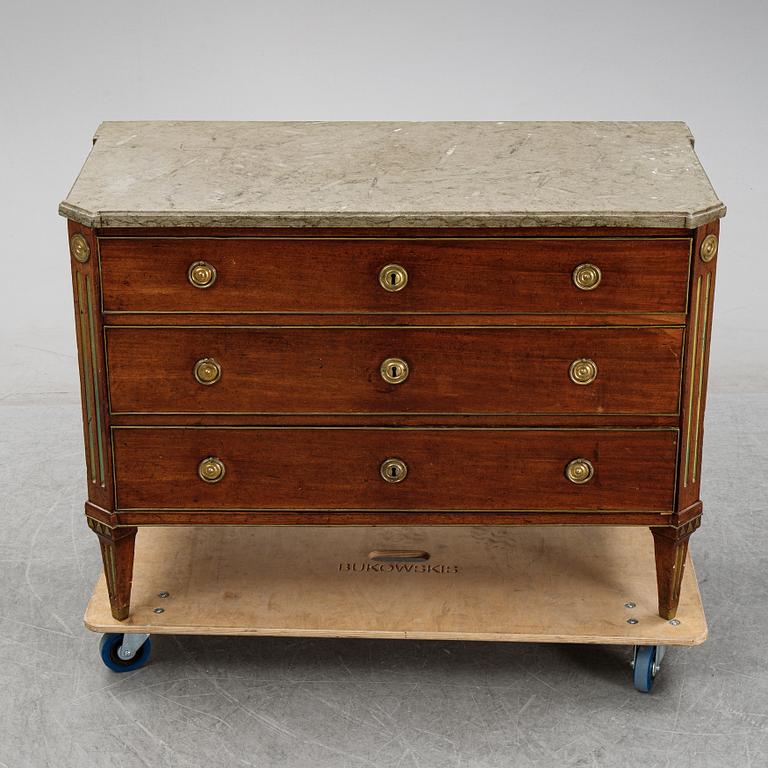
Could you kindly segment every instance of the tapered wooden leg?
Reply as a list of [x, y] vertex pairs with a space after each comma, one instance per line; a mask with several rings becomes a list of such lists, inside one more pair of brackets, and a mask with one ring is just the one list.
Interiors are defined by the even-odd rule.
[[658, 610], [661, 617], [668, 620], [675, 618], [678, 607], [686, 557], [690, 535], [700, 526], [700, 515], [679, 528], [671, 527], [651, 527], [654, 541], [658, 594]]
[[98, 535], [100, 543], [104, 570], [108, 591], [112, 615], [117, 620], [121, 621], [127, 619], [129, 614], [133, 569], [135, 539], [137, 528], [131, 527], [111, 528], [92, 518], [87, 518], [89, 527]]

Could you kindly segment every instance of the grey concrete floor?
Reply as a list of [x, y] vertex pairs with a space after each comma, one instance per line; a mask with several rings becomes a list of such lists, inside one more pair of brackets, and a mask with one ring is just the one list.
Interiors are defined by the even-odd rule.
[[[710, 627], [710, 639], [701, 647], [671, 650], [652, 695], [636, 693], [630, 685], [629, 648], [434, 642], [183, 637], [156, 637], [152, 664], [131, 674], [109, 673], [97, 656], [98, 637], [82, 628], [83, 611], [100, 566], [96, 543], [81, 515], [85, 486], [79, 409], [72, 391], [52, 393], [36, 379], [33, 365], [24, 388], [0, 398], [0, 451], [3, 481], [0, 552], [0, 767], [260, 766], [332, 767], [353, 766], [647, 766], [735, 767], [768, 766], [768, 504], [765, 497], [768, 456], [768, 394], [712, 394], [708, 411], [704, 465], [705, 522], [691, 541]], [[71, 368], [71, 359], [53, 362]]]

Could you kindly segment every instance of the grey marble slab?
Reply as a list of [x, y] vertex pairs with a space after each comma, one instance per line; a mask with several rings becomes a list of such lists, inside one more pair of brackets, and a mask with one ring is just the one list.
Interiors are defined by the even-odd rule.
[[141, 122], [104, 122], [97, 131], [92, 150], [59, 213], [91, 227], [157, 227], [202, 226], [311, 227], [322, 226], [403, 227], [614, 226], [659, 227], [696, 227], [726, 213], [696, 156], [689, 127], [679, 122]]

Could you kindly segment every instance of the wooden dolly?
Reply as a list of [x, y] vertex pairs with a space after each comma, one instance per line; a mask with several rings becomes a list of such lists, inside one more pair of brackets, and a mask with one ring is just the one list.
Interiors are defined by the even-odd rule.
[[626, 644], [635, 646], [633, 681], [637, 689], [650, 692], [666, 646], [694, 646], [706, 640], [707, 629], [694, 569], [689, 555], [677, 619], [668, 622], [658, 616], [652, 537], [647, 528], [594, 526], [588, 527], [253, 527], [141, 528], [138, 534], [131, 615], [124, 623], [111, 617], [104, 576], [99, 578], [85, 615], [86, 628], [103, 634], [100, 651], [105, 664], [114, 671], [129, 671], [143, 666], [150, 657], [150, 634], [236, 635], [467, 640], [521, 642]]

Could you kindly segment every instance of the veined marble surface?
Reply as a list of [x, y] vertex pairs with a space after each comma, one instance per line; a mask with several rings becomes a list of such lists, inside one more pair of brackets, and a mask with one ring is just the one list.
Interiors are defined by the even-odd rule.
[[695, 227], [725, 214], [725, 207], [716, 195], [694, 151], [691, 133], [683, 122], [140, 122], [104, 122], [97, 131], [95, 144], [79, 176], [59, 210], [62, 215], [91, 227], [260, 226], [460, 227], [561, 226]]

